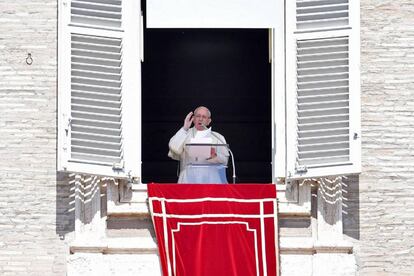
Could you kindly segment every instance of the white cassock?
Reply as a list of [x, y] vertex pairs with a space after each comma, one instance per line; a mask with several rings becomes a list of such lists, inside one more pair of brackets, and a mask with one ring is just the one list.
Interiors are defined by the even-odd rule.
[[[226, 143], [225, 137], [214, 131], [212, 135], [211, 128], [200, 131], [193, 127], [186, 131], [182, 128], [169, 140], [169, 151], [168, 156], [173, 159], [180, 161], [180, 169], [178, 183], [227, 183], [224, 171], [219, 169], [227, 165], [229, 154], [228, 149], [224, 146], [218, 146]], [[195, 138], [210, 138], [211, 144], [216, 144], [215, 148], [217, 156], [213, 158], [204, 160], [206, 164], [212, 166], [192, 166], [192, 164], [197, 163], [189, 153], [189, 148], [185, 145], [192, 143]]]

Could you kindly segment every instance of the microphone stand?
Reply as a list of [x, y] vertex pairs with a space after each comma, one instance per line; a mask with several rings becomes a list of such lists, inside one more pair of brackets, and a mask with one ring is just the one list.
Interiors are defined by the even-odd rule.
[[[233, 171], [232, 180], [233, 180], [232, 183], [235, 184], [236, 180], [236, 172], [235, 167], [234, 156], [228, 144], [223, 141], [216, 135], [215, 135], [213, 131], [211, 131], [211, 135], [213, 136], [224, 145], [226, 145], [226, 147], [230, 154], [232, 166], [232, 173]], [[202, 123], [202, 127], [207, 130], [209, 128], [203, 124]]]

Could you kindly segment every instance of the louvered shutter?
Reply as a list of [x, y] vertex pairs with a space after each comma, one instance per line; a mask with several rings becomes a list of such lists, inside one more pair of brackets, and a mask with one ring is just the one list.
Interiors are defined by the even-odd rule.
[[74, 0], [59, 2], [59, 102], [59, 159], [58, 170], [119, 177], [140, 177], [140, 108], [140, 42], [140, 10], [139, 1], [103, 0]]
[[298, 0], [294, 1], [286, 1], [286, 100], [287, 152], [286, 156], [287, 168], [287, 177], [292, 178], [315, 177], [356, 173], [360, 172], [360, 122], [359, 57], [359, 6], [357, 1], [339, 0]]

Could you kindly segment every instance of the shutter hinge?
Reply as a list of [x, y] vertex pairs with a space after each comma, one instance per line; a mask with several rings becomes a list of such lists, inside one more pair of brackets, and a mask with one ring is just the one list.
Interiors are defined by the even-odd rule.
[[137, 184], [139, 184], [140, 180], [140, 177], [135, 175], [134, 176], [130, 170], [128, 173], [128, 178], [130, 183]]
[[127, 189], [132, 189], [132, 185], [135, 184], [139, 184], [140, 182], [140, 177], [132, 175], [131, 171], [129, 171], [128, 174]]
[[67, 123], [65, 127], [65, 131], [67, 135], [68, 133], [72, 123], [72, 117], [68, 117], [67, 119]]

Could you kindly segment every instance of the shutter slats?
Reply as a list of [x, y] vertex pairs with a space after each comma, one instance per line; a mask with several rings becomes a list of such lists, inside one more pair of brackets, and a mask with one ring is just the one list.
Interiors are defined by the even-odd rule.
[[306, 118], [304, 118], [298, 119], [298, 123], [302, 125], [310, 124], [314, 123], [327, 122], [344, 121], [349, 120], [349, 115], [347, 114], [334, 114], [336, 115], [317, 116], [310, 116]]
[[[72, 111], [80, 111], [89, 112], [102, 115], [119, 115], [120, 113], [121, 101], [118, 97], [114, 96], [117, 100], [108, 100], [102, 99], [102, 100], [97, 97], [95, 98], [91, 98], [85, 97], [85, 93], [75, 91], [73, 94], [73, 98], [71, 103]], [[107, 114], [104, 113], [107, 108]], [[91, 110], [87, 110], [90, 106]], [[79, 94], [82, 94], [80, 98]]]
[[299, 94], [298, 97], [298, 102], [299, 104], [306, 103], [321, 102], [332, 101], [345, 100], [349, 100], [349, 94], [345, 93], [339, 93], [337, 94], [315, 95], [311, 95], [303, 96]]
[[113, 115], [107, 114], [103, 115], [90, 112], [72, 111], [72, 115], [73, 115], [77, 118], [86, 119], [97, 120], [101, 121], [114, 122], [120, 122], [121, 118], [121, 116], [119, 115]]
[[94, 106], [106, 108], [107, 107], [113, 109], [120, 109], [121, 107], [121, 101], [111, 101], [94, 99], [92, 100], [83, 98], [73, 97], [72, 100], [72, 104], [86, 105], [94, 107]]
[[297, 40], [296, 46], [297, 54], [297, 150], [297, 165], [313, 166], [330, 165], [334, 162], [349, 162], [349, 156], [349, 58], [348, 37], [339, 37], [337, 38], [323, 38], [304, 40]]
[[118, 158], [121, 152], [120, 150], [117, 150], [103, 149], [100, 144], [99, 147], [97, 147], [77, 146], [72, 144], [72, 145], [71, 149], [73, 153], [92, 154], [102, 156]]
[[[59, 48], [59, 68], [58, 72], [60, 96], [59, 107], [64, 109], [59, 115], [59, 150], [58, 167], [63, 171], [120, 178], [134, 177], [139, 180], [140, 174], [139, 158], [140, 146], [130, 141], [138, 141], [139, 125], [131, 123], [125, 116], [139, 117], [139, 108], [135, 110], [133, 103], [139, 102], [140, 81], [138, 76], [134, 77], [134, 73], [140, 72], [139, 51], [139, 39], [140, 35], [139, 20], [141, 12], [140, 1], [105, 0], [77, 0], [63, 1], [59, 0], [59, 7]], [[129, 147], [131, 154], [125, 155], [125, 144]]]
[[111, 108], [105, 107], [94, 107], [87, 105], [73, 104], [72, 103], [71, 108], [74, 114], [72, 114], [72, 118], [75, 113], [79, 111], [86, 112], [91, 112], [96, 114], [107, 115], [120, 115], [121, 113], [122, 112], [118, 109]]
[[298, 117], [299, 120], [304, 118], [316, 116], [327, 116], [331, 115], [342, 114], [346, 113], [349, 114], [349, 108], [325, 108], [327, 109], [316, 110], [312, 110], [300, 111], [298, 112], [299, 118]]
[[[334, 4], [329, 2], [329, 3], [322, 4], [320, 3], [316, 5], [304, 5], [298, 1], [297, 10], [296, 8], [297, 14], [299, 14], [320, 13], [332, 11], [332, 12], [349, 9], [348, 8], [348, 4], [346, 3], [342, 3]], [[315, 4], [316, 0], [311, 2]]]
[[345, 27], [349, 25], [349, 7], [348, 0], [309, 1], [304, 1], [296, 0], [296, 30], [305, 30], [323, 28], [330, 28]]
[[122, 84], [122, 46], [121, 39], [86, 35], [72, 34], [71, 67], [71, 140], [71, 159], [98, 164], [105, 163], [109, 165], [122, 160], [122, 125], [121, 121], [122, 107], [122, 98], [121, 94]]
[[303, 89], [298, 89], [298, 92], [300, 96], [305, 95], [310, 95], [314, 96], [319, 95], [323, 95], [337, 93], [348, 93], [349, 87], [347, 86], [340, 86], [336, 87], [327, 87], [323, 88]]
[[[110, 87], [117, 88], [121, 86], [121, 82], [119, 81], [107, 79], [107, 80], [102, 79], [98, 78], [93, 78], [81, 77], [74, 75], [73, 74], [71, 79], [73, 84], [82, 84], [106, 87]], [[72, 72], [72, 74], [75, 73], [77, 72]]]
[[346, 107], [350, 104], [348, 100], [339, 100], [337, 101], [317, 102], [311, 102], [298, 104], [298, 111], [321, 111], [324, 109], [329, 109], [341, 107]]
[[87, 154], [76, 152], [74, 152], [70, 161], [75, 162], [82, 163], [86, 163], [87, 161], [92, 162], [95, 164], [102, 165], [107, 165], [107, 166], [111, 165], [115, 163], [120, 163], [122, 160], [122, 158], [119, 158], [106, 155], [91, 154]]
[[83, 132], [72, 131], [71, 133], [72, 135], [72, 139], [75, 140], [87, 140], [94, 141], [98, 143], [104, 143], [102, 144], [109, 143], [121, 143], [121, 139], [120, 136], [114, 136], [102, 134], [87, 133]]
[[72, 142], [73, 142], [72, 145], [77, 146], [81, 146], [93, 148], [98, 148], [104, 146], [105, 149], [120, 150], [121, 148], [121, 143], [106, 142], [102, 142], [98, 143], [94, 140], [80, 139], [73, 139]]
[[305, 69], [320, 68], [333, 67], [344, 66], [344, 64], [346, 61], [347, 60], [342, 58], [340, 59], [334, 59], [318, 61], [314, 61], [302, 62], [298, 63], [298, 69]]
[[[317, 12], [310, 12], [310, 10], [301, 10], [302, 14], [300, 12], [296, 19], [300, 22], [304, 22], [308, 23], [309, 21], [314, 22], [318, 22], [322, 20], [327, 20], [336, 19], [340, 18], [345, 19], [349, 16], [347, 10], [339, 10], [335, 11], [335, 10], [331, 11]], [[340, 8], [343, 6], [336, 6]]]
[[87, 119], [77, 119], [72, 121], [72, 125], [84, 126], [88, 126], [93, 125], [96, 127], [102, 128], [113, 129], [115, 130], [120, 128], [121, 124], [120, 122], [110, 122], [102, 121]]
[[339, 4], [345, 2], [342, 0], [297, 0], [296, 3], [298, 7], [306, 7], [317, 6], [326, 5]]
[[303, 160], [300, 165], [307, 165], [305, 166], [315, 167], [322, 166], [322, 164], [327, 163], [332, 166], [338, 166], [346, 164], [350, 163], [349, 162], [349, 154], [341, 156], [335, 156], [319, 158], [303, 158]]
[[86, 49], [78, 50], [80, 48], [73, 48], [72, 52], [72, 56], [76, 58], [80, 58], [85, 57], [92, 58], [99, 61], [103, 62], [108, 61], [110, 62], [114, 60], [119, 60], [120, 58], [121, 53], [117, 53], [98, 51], [94, 51]]
[[122, 5], [121, 1], [106, 1], [92, 0], [90, 1], [71, 1], [71, 23], [75, 25], [84, 25], [88, 27], [103, 27], [119, 29], [121, 27], [122, 13]]
[[347, 141], [349, 140], [349, 136], [348, 134], [344, 135], [341, 135], [336, 134], [329, 136], [330, 135], [324, 136], [320, 136], [316, 138], [309, 137], [299, 138], [298, 141], [300, 142], [301, 146], [304, 145], [316, 144], [325, 143], [325, 144], [339, 142], [343, 141]]
[[347, 121], [339, 121], [337, 122], [329, 122], [323, 123], [303, 124], [299, 124], [298, 129], [299, 132], [310, 130], [318, 129], [320, 130], [336, 128], [336, 129], [341, 128], [348, 128], [349, 126], [349, 122]]
[[118, 129], [107, 128], [101, 127], [89, 126], [72, 124], [72, 130], [76, 132], [83, 132], [89, 134], [101, 134], [109, 136], [115, 136], [113, 137], [120, 136], [121, 136], [121, 131]]
[[347, 128], [333, 128], [331, 129], [317, 130], [313, 130], [299, 131], [298, 134], [298, 138], [314, 138], [322, 136], [331, 136], [338, 135], [349, 134], [349, 129]]
[[96, 71], [76, 70], [72, 70], [72, 76], [85, 77], [85, 78], [94, 79], [111, 80], [115, 81], [119, 84], [120, 84], [121, 76], [120, 74], [116, 74], [104, 72], [101, 72], [97, 73]]
[[76, 43], [91, 44], [96, 45], [100, 45], [108, 47], [111, 46], [117, 46], [119, 49], [121, 46], [121, 40], [118, 38], [104, 37], [94, 36], [92, 37], [88, 35], [80, 35], [72, 34], [71, 46], [72, 45]]
[[96, 71], [104, 73], [121, 74], [119, 66], [114, 66], [96, 65], [89, 63], [82, 63], [72, 62], [72, 70], [82, 70], [96, 72]]
[[121, 62], [116, 60], [100, 59], [93, 58], [81, 57], [72, 56], [72, 63], [75, 64], [79, 63], [91, 65], [89, 66], [95, 66], [114, 67], [118, 67], [122, 64], [119, 63]]
[[[314, 53], [298, 53], [297, 59], [298, 61], [298, 65], [305, 64], [313, 64], [310, 62], [315, 61], [319, 61], [317, 62], [326, 61], [339, 61], [346, 62], [348, 55], [347, 57], [348, 52], [346, 48], [344, 47], [345, 51], [341, 51], [344, 49], [337, 49], [337, 51], [333, 52], [328, 52], [316, 54]], [[329, 49], [324, 49], [325, 51], [329, 51]]]
[[[111, 10], [109, 6], [84, 5], [77, 5], [72, 2], [72, 10], [71, 8], [72, 15], [86, 16], [91, 17], [107, 19], [112, 19], [118, 21], [121, 19], [120, 7], [116, 7], [115, 8]], [[96, 8], [100, 8], [101, 9], [96, 9]], [[116, 9], [118, 8], [118, 12]], [[107, 10], [104, 9], [107, 8]]]
[[318, 20], [310, 20], [306, 22], [298, 23], [297, 25], [297, 29], [301, 30], [302, 29], [323, 29], [323, 28], [327, 29], [338, 26], [344, 26], [348, 25], [349, 21], [348, 17], [344, 17], [346, 18], [337, 18]]
[[110, 94], [105, 93], [89, 92], [74, 90], [72, 90], [72, 95], [76, 98], [81, 98], [92, 99], [109, 101], [114, 102], [120, 102], [121, 100], [121, 98], [119, 94], [112, 95]]
[[347, 79], [337, 79], [337, 80], [317, 81], [308, 82], [298, 83], [298, 89], [306, 89], [325, 88], [332, 88], [342, 86], [348, 86], [349, 84], [349, 80]]
[[340, 72], [342, 73], [323, 74], [313, 75], [309, 75], [303, 76], [299, 75], [298, 78], [299, 81], [304, 84], [310, 84], [316, 82], [332, 81], [333, 80], [338, 81], [336, 80], [341, 79], [345, 80], [349, 79], [349, 75], [348, 72], [343, 72], [345, 73]]
[[316, 151], [323, 150], [338, 149], [349, 148], [349, 143], [342, 141], [336, 141], [334, 142], [326, 143], [310, 144], [302, 146], [299, 147], [299, 151], [300, 153]]
[[325, 49], [329, 48], [329, 47], [334, 45], [339, 46], [348, 45], [348, 39], [349, 38], [341, 36], [343, 37], [331, 37], [327, 40], [326, 38], [316, 38], [309, 40], [297, 41], [297, 44], [300, 46], [298, 50], [313, 48], [318, 49], [324, 48]]
[[82, 49], [80, 50], [85, 51], [87, 50], [92, 53], [96, 52], [97, 53], [108, 53], [119, 54], [120, 52], [121, 45], [119, 40], [114, 40], [114, 41], [106, 39], [102, 40], [91, 40], [85, 39], [85, 37], [74, 36], [71, 45], [73, 50], [74, 49]]
[[72, 0], [72, 7], [89, 7], [90, 9], [97, 10], [111, 10], [115, 12], [119, 12], [120, 14], [121, 10], [120, 6], [121, 4], [121, 0], [117, 1], [96, 1], [98, 0], [93, 1], [89, 0]]
[[339, 73], [348, 72], [349, 68], [347, 65], [339, 65], [337, 66], [327, 66], [325, 67], [321, 66], [317, 68], [298, 68], [298, 71], [301, 76], [314, 75], [324, 74], [328, 74]]
[[122, 1], [123, 0], [71, 0], [76, 2], [91, 3], [95, 3], [103, 5], [120, 5]]
[[347, 52], [349, 48], [348, 47], [347, 42], [344, 38], [339, 40], [332, 40], [330, 44], [325, 45], [320, 42], [322, 41], [317, 41], [319, 40], [303, 43], [298, 44], [299, 46], [298, 52], [300, 55], [304, 55], [321, 54], [321, 50], [323, 49], [325, 51], [333, 53], [338, 52]]
[[78, 24], [76, 25], [86, 26], [90, 26], [97, 25], [106, 27], [111, 28], [120, 28], [121, 24], [120, 20], [111, 20], [98, 18], [94, 17], [84, 16], [78, 16], [72, 15], [71, 18], [72, 22], [74, 22]]
[[91, 92], [106, 93], [112, 95], [120, 95], [121, 91], [121, 88], [119, 87], [108, 87], [98, 86], [87, 84], [72, 84], [71, 87], [72, 87], [72, 91], [77, 91], [77, 92], [81, 91], [86, 93], [87, 92]]
[[340, 156], [344, 156], [349, 155], [349, 149], [348, 147], [344, 149], [333, 149], [329, 150], [325, 148], [324, 150], [320, 150], [305, 152], [299, 152], [299, 157], [304, 159], [313, 158], [331, 157]]

